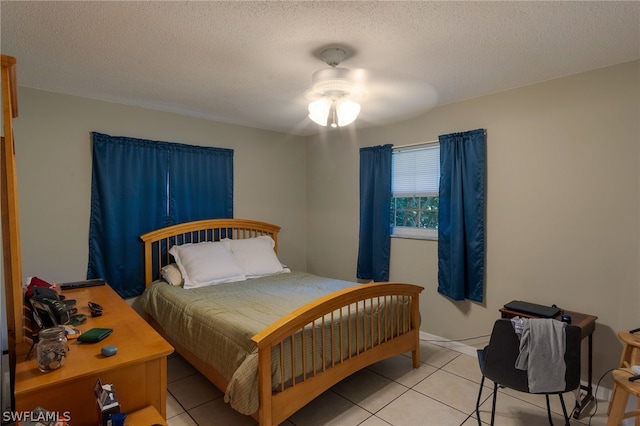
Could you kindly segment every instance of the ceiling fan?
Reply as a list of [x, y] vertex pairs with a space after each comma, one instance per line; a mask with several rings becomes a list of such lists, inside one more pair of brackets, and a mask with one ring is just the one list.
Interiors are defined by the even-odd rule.
[[309, 118], [316, 123], [323, 126], [338, 127], [346, 126], [354, 122], [361, 110], [360, 101], [364, 95], [363, 80], [358, 78], [358, 72], [343, 68], [339, 66], [346, 56], [346, 52], [342, 48], [335, 47], [322, 50], [321, 56], [330, 68], [324, 68], [317, 71], [312, 75], [312, 87], [305, 95], [310, 102], [308, 106]]
[[349, 69], [339, 66], [348, 55], [347, 49], [340, 47], [329, 47], [322, 50], [319, 56], [330, 67], [320, 69], [312, 74], [312, 87], [304, 93], [308, 103], [308, 117], [317, 124], [334, 128], [350, 125], [360, 116], [371, 124], [380, 124], [402, 117], [408, 117], [417, 110], [425, 111], [436, 105], [437, 93], [431, 85], [422, 79], [408, 76], [396, 71], [382, 70]]

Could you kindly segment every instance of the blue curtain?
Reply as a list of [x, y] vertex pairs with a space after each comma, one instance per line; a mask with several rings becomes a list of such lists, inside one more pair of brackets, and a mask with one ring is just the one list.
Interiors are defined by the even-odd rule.
[[390, 245], [390, 206], [392, 194], [391, 184], [392, 146], [391, 144], [380, 146], [361, 148], [360, 153], [360, 226], [359, 247], [357, 269], [357, 278], [377, 281], [388, 281], [389, 277]]
[[190, 221], [217, 218], [233, 218], [233, 149], [208, 148], [177, 144], [171, 144], [169, 163], [169, 188], [171, 220], [176, 224]]
[[[93, 161], [91, 195], [91, 211], [89, 235], [89, 255], [87, 278], [104, 278], [123, 298], [139, 295], [144, 289], [143, 247], [140, 235], [155, 229], [173, 224], [206, 218], [223, 217], [233, 217], [233, 150], [205, 147], [198, 147], [172, 143], [111, 136], [93, 132], [92, 136], [93, 150]], [[203, 184], [199, 179], [210, 180]]]
[[484, 128], [471, 131], [439, 136], [441, 174], [440, 178], [438, 231], [439, 235], [438, 252], [438, 292], [454, 300], [468, 299], [483, 302], [485, 249], [485, 235], [484, 231], [485, 213], [486, 138]]

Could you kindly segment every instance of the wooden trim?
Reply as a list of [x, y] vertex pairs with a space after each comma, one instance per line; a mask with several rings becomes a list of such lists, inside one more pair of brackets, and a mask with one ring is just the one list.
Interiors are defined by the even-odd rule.
[[13, 387], [15, 382], [15, 372], [17, 356], [26, 353], [30, 345], [24, 340], [22, 300], [22, 271], [19, 226], [18, 194], [13, 125], [13, 119], [18, 117], [16, 79], [16, 58], [0, 54], [1, 69], [0, 74], [2, 89], [3, 134], [0, 143], [0, 207], [1, 211], [3, 263], [8, 342], [10, 379], [12, 392], [11, 399], [14, 405]]
[[2, 68], [6, 68], [8, 71], [8, 77], [6, 81], [8, 82], [8, 87], [10, 96], [8, 97], [10, 105], [11, 114], [9, 115], [13, 118], [17, 118], [18, 116], [17, 90], [16, 69], [16, 62], [15, 58], [2, 55]]

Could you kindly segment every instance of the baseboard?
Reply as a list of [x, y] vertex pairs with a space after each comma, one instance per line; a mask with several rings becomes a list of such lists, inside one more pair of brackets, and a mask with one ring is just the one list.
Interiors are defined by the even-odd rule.
[[476, 357], [478, 348], [471, 346], [465, 344], [460, 342], [454, 341], [422, 331], [420, 331], [420, 340], [426, 341], [435, 345], [443, 347], [471, 356]]

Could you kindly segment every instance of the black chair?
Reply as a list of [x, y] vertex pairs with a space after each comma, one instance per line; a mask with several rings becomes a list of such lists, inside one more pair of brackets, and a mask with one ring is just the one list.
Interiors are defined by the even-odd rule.
[[[495, 322], [488, 347], [477, 351], [481, 371], [483, 375], [481, 382], [476, 408], [476, 413], [479, 425], [481, 425], [479, 407], [485, 378], [492, 380], [494, 385], [491, 421], [492, 426], [494, 422], [498, 386], [509, 388], [522, 392], [529, 393], [528, 372], [514, 367], [519, 354], [520, 340], [514, 329], [510, 319], [500, 319]], [[549, 400], [549, 394], [559, 394], [566, 426], [570, 424], [562, 393], [572, 391], [580, 387], [581, 335], [581, 330], [578, 326], [567, 325], [565, 331], [565, 353], [564, 358], [566, 366], [566, 372], [565, 376], [566, 388], [558, 392], [543, 393], [546, 397], [547, 408], [549, 423], [553, 425]]]

